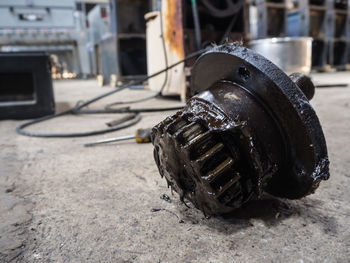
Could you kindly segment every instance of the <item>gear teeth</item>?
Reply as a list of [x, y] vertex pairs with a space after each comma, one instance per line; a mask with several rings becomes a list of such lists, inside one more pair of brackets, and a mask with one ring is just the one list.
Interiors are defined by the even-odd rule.
[[216, 141], [212, 139], [212, 134], [208, 131], [204, 131], [206, 132], [200, 134], [195, 137], [184, 146], [184, 149], [188, 151], [190, 154], [190, 158], [193, 162], [199, 159], [216, 144]]
[[[201, 180], [208, 190], [212, 192], [220, 203], [224, 205], [230, 204], [232, 205], [243, 200], [243, 195], [239, 181], [241, 177], [239, 173], [235, 171], [234, 167], [238, 157], [236, 156], [231, 156], [230, 152], [226, 149], [223, 143], [213, 138], [212, 134], [208, 130], [206, 131], [197, 124], [190, 125], [186, 125], [183, 129], [187, 131], [184, 132], [184, 137], [191, 139], [185, 146], [186, 150], [190, 151], [191, 160], [198, 164], [199, 170]], [[188, 132], [192, 132], [192, 136], [187, 135]]]
[[223, 195], [226, 191], [239, 181], [239, 179], [242, 177], [238, 174], [240, 173], [235, 173], [235, 175], [225, 184], [221, 187], [221, 185], [218, 192], [218, 196], [219, 196]]
[[198, 124], [194, 122], [191, 123], [183, 127], [183, 133], [182, 135], [187, 142], [191, 141], [194, 138], [201, 134], [203, 130], [202, 131], [202, 127]]
[[201, 155], [197, 161], [201, 163], [203, 163], [209, 159], [212, 158], [224, 148], [224, 145], [221, 143], [217, 143], [219, 144], [216, 144], [210, 149], [202, 155]]
[[190, 141], [197, 136], [203, 132], [202, 127], [198, 124], [194, 122], [192, 122], [183, 126], [177, 131], [174, 134], [175, 139], [182, 145], [185, 145]]
[[185, 146], [185, 147], [187, 150], [191, 150], [191, 149], [194, 145], [202, 143], [202, 142], [210, 137], [210, 133], [211, 132], [207, 131], [203, 133], [201, 133], [191, 139]]
[[[238, 155], [232, 153], [224, 144], [221, 137], [208, 129], [199, 123], [187, 120], [179, 116], [175, 115], [167, 119], [161, 128], [163, 130], [163, 134], [167, 134], [175, 141], [174, 145], [181, 146], [181, 151], [185, 152], [189, 158], [188, 162], [180, 172], [178, 186], [173, 188], [181, 195], [184, 195], [180, 198], [185, 198], [185, 193], [187, 193], [186, 197], [191, 200], [191, 194], [195, 193], [196, 185], [199, 184], [207, 191], [212, 193], [215, 200], [222, 205], [236, 207], [240, 205], [243, 199], [243, 186], [241, 180], [241, 175], [235, 170], [239, 159]], [[186, 167], [191, 167], [189, 172]], [[160, 161], [155, 157], [157, 163]]]
[[169, 133], [173, 135], [174, 134], [180, 131], [181, 131], [182, 127], [183, 127], [188, 124], [187, 123], [186, 121], [178, 118], [179, 119], [176, 119], [169, 123], [167, 129]]
[[235, 183], [233, 184], [227, 188], [223, 191], [221, 193], [217, 198], [220, 203], [229, 206], [234, 207], [243, 200], [243, 195], [241, 186], [239, 183]]
[[221, 174], [228, 170], [230, 170], [233, 164], [233, 161], [229, 156], [225, 161], [221, 163], [216, 167], [204, 176], [202, 178], [210, 182], [212, 182]]

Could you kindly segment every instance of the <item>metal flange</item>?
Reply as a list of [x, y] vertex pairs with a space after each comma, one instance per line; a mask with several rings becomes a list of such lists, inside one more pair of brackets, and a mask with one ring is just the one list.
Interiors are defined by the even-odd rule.
[[259, 197], [263, 190], [277, 196], [289, 198], [299, 198], [314, 192], [320, 181], [329, 178], [327, 150], [321, 126], [315, 112], [301, 89], [310, 91], [311, 81], [300, 81], [300, 75], [293, 76], [296, 83], [275, 65], [262, 56], [253, 51], [238, 45], [228, 44], [214, 48], [201, 56], [197, 61], [192, 71], [191, 93], [192, 97], [185, 108], [157, 125], [153, 130], [153, 143], [155, 147], [155, 159], [161, 175], [166, 177], [168, 184], [180, 194], [181, 199], [187, 198], [206, 214], [217, 214], [229, 212], [254, 197]]

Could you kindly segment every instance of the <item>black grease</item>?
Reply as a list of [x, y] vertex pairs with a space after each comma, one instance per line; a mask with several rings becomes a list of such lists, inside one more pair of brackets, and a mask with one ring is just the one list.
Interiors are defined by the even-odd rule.
[[[216, 48], [201, 57], [192, 70], [191, 94], [198, 94], [190, 99], [184, 109], [171, 116], [153, 128], [152, 141], [155, 147], [154, 156], [161, 176], [165, 178], [170, 188], [178, 193], [182, 202], [186, 199], [191, 202], [206, 215], [228, 213], [255, 196], [260, 197], [262, 192], [266, 191], [277, 196], [291, 198], [299, 198], [314, 192], [320, 181], [329, 178], [329, 164], [324, 136], [317, 117], [306, 97], [288, 77], [269, 61], [248, 49], [233, 45], [225, 45]], [[182, 126], [197, 124], [210, 134], [214, 143], [223, 143], [225, 152], [234, 160], [234, 172], [239, 175], [239, 188], [230, 193], [229, 197], [238, 196], [233, 203], [227, 203], [225, 198], [221, 199], [205, 179], [206, 175], [201, 169], [204, 165], [191, 159], [191, 153], [181, 135]], [[224, 161], [219, 159], [217, 165]]]
[[[180, 200], [184, 203], [185, 198], [189, 200], [207, 216], [213, 214], [226, 213], [241, 206], [244, 202], [248, 201], [253, 195], [260, 196], [262, 189], [263, 178], [269, 173], [276, 172], [270, 164], [267, 169], [261, 162], [261, 156], [254, 138], [253, 132], [247, 127], [245, 122], [228, 118], [217, 106], [208, 103], [202, 98], [211, 97], [210, 93], [202, 94], [200, 98], [195, 97], [188, 102], [188, 106], [183, 110], [156, 126], [153, 131], [153, 142], [155, 146], [155, 158], [161, 175], [165, 177], [169, 186], [180, 194]], [[245, 145], [246, 151], [250, 161], [245, 164], [248, 168], [245, 169], [251, 171], [249, 176], [254, 182], [246, 191], [241, 201], [231, 206], [227, 206], [220, 203], [216, 198], [214, 193], [204, 185], [198, 177], [193, 169], [199, 169], [198, 164], [189, 161], [187, 152], [184, 150], [184, 146], [173, 138], [178, 134], [172, 134], [171, 122], [177, 118], [191, 122], [200, 123], [213, 134], [231, 133], [241, 145]]]

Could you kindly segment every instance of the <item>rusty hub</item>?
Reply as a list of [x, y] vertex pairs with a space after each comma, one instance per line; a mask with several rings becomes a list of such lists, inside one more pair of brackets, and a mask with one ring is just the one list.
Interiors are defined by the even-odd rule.
[[153, 128], [154, 157], [162, 177], [166, 178], [169, 186], [179, 193], [181, 200], [187, 199], [207, 215], [227, 213], [239, 207], [250, 199], [258, 197], [265, 191], [277, 196], [295, 199], [313, 193], [321, 181], [329, 178], [327, 150], [325, 141], [319, 121], [302, 89], [309, 98], [313, 97], [314, 87], [310, 79], [299, 74], [288, 76], [268, 60], [249, 49], [233, 44], [227, 44], [213, 48], [199, 58], [192, 71], [191, 98], [184, 109], [167, 118]]

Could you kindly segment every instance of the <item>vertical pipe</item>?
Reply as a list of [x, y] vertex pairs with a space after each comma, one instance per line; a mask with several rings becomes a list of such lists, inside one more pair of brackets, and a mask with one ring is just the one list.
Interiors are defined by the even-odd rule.
[[195, 37], [196, 45], [196, 49], [199, 50], [201, 49], [201, 36], [200, 23], [198, 14], [198, 10], [196, 0], [191, 0], [192, 9], [194, 25]]

